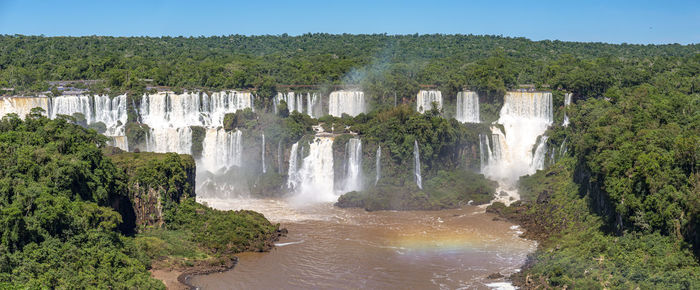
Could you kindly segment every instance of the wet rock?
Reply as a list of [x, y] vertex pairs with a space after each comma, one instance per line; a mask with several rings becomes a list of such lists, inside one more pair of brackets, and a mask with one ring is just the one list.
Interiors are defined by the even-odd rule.
[[487, 279], [495, 280], [496, 279], [500, 279], [504, 277], [501, 273], [493, 273], [489, 275], [488, 274]]

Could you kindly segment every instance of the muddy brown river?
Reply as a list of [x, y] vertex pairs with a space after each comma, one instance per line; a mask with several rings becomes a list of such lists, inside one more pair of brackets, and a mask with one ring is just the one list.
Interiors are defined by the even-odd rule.
[[276, 248], [267, 253], [240, 253], [238, 265], [230, 271], [191, 278], [191, 283], [202, 289], [407, 289], [507, 289], [512, 287], [502, 279], [488, 279], [489, 274], [500, 273], [507, 276], [517, 271], [524, 262], [527, 254], [535, 250], [536, 242], [519, 238], [520, 227], [504, 221], [493, 221], [494, 216], [485, 213], [483, 208], [470, 206], [459, 209], [438, 211], [391, 211], [369, 212], [359, 209], [339, 209], [330, 204], [296, 205], [283, 200], [271, 199], [203, 200], [198, 200], [218, 209], [249, 209], [261, 212], [270, 220], [288, 229], [289, 234], [278, 242]]

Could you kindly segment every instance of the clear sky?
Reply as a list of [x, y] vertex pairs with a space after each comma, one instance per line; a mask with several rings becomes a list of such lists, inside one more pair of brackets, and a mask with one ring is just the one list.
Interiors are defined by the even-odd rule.
[[352, 0], [346, 1], [292, 1], [270, 0], [236, 1], [134, 1], [70, 0], [66, 1], [0, 0], [0, 34], [12, 34], [60, 36], [102, 35], [123, 36], [203, 36], [237, 34], [252, 35], [285, 33], [296, 35], [312, 32], [341, 33], [358, 33], [419, 34], [437, 33], [486, 34], [525, 37], [535, 40], [549, 39], [619, 43], [700, 43], [700, 0], [682, 0], [566, 1], [536, 1], [413, 1]]

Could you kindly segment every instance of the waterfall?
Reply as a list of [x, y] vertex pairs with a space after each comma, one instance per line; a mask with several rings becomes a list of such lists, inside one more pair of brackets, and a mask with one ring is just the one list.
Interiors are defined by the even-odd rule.
[[[317, 118], [318, 117], [315, 112], [315, 108], [318, 106], [318, 93], [295, 94], [295, 92], [290, 92], [284, 93], [278, 92], [275, 98], [273, 98], [273, 102], [274, 110], [275, 114], [278, 114], [278, 108], [279, 104], [284, 100], [287, 105], [287, 107], [290, 113], [296, 111], [300, 113], [304, 113], [308, 115], [313, 118]], [[305, 99], [306, 104], [303, 103]]]
[[[306, 204], [312, 202], [331, 202], [337, 200], [337, 196], [334, 191], [334, 184], [333, 149], [332, 150], [333, 140], [331, 137], [317, 137], [309, 145], [309, 155], [304, 158], [302, 163], [302, 167], [298, 170], [297, 177], [299, 181], [294, 198], [295, 201]], [[290, 170], [292, 164], [290, 160]]]
[[121, 149], [125, 151], [128, 151], [128, 144], [126, 136], [111, 136], [111, 140], [106, 143], [110, 146], [113, 146]]
[[[520, 176], [531, 174], [542, 167], [543, 156], [546, 152], [545, 142], [547, 137], [540, 138], [541, 144], [536, 144], [539, 136], [543, 135], [552, 122], [552, 94], [548, 92], [508, 92], [504, 98], [504, 104], [501, 110], [499, 119], [497, 123], [503, 126], [504, 132], [497, 126], [492, 126], [491, 154], [486, 166], [481, 171], [489, 178], [499, 182], [499, 192], [506, 192], [497, 196], [497, 200], [508, 204], [513, 200], [519, 199], [516, 184]], [[539, 146], [543, 152], [538, 155]]]
[[13, 113], [17, 114], [23, 120], [30, 112], [32, 108], [39, 107], [43, 109], [47, 112], [45, 113], [50, 113], [50, 104], [51, 99], [45, 96], [38, 97], [0, 97], [0, 117], [4, 116], [8, 114]]
[[294, 92], [290, 92], [284, 93], [278, 92], [276, 96], [273, 100], [274, 100], [274, 108], [276, 115], [278, 112], [278, 108], [279, 104], [283, 101], [285, 102], [290, 113], [296, 111], [300, 113], [304, 113], [303, 94], [295, 94]]
[[362, 190], [363, 186], [362, 173], [362, 144], [360, 139], [356, 138], [353, 138], [348, 141], [346, 149], [345, 174], [344, 186], [342, 190], [344, 192], [357, 191]]
[[146, 148], [146, 151], [160, 153], [173, 152], [181, 154], [191, 154], [192, 140], [192, 132], [190, 127], [184, 127], [180, 128], [151, 128], [149, 134]]
[[212, 125], [210, 124], [203, 124], [204, 119], [200, 112], [201, 104], [201, 100], [198, 94], [186, 92], [182, 94], [178, 94], [166, 92], [159, 92], [152, 95], [144, 94], [142, 98], [140, 111], [145, 124], [152, 128], [161, 128]]
[[318, 104], [318, 94], [314, 93], [312, 94], [308, 93], [306, 94], [307, 100], [307, 113], [310, 117], [314, 118], [318, 118], [320, 116], [317, 116], [315, 107], [316, 108]]
[[297, 188], [299, 184], [300, 178], [298, 174], [298, 168], [297, 164], [298, 160], [298, 141], [292, 145], [290, 152], [287, 187], [293, 190]]
[[567, 149], [566, 143], [568, 136], [562, 141], [562, 143], [559, 149], [559, 154], [560, 158], [564, 156], [567, 152], [568, 147]]
[[126, 124], [128, 118], [127, 113], [127, 96], [124, 94], [111, 98], [106, 95], [100, 95], [94, 96], [94, 110], [91, 114], [91, 120], [87, 123], [95, 123], [100, 122], [104, 123], [107, 129], [104, 135], [111, 136], [125, 136], [124, 127]]
[[[120, 95], [113, 98], [106, 95], [66, 95], [50, 98], [45, 96], [31, 97], [6, 97], [0, 98], [0, 117], [10, 113], [16, 113], [21, 118], [25, 118], [28, 113], [35, 107], [40, 107], [46, 111], [46, 116], [52, 119], [54, 119], [60, 115], [66, 115], [71, 116], [74, 114], [79, 113], [83, 115], [87, 124], [103, 123], [107, 129], [103, 134], [112, 139], [109, 143], [124, 150], [128, 150], [124, 129], [127, 120], [126, 99], [126, 95]], [[117, 136], [120, 141], [113, 141]]]
[[567, 126], [570, 124], [568, 116], [566, 112], [566, 108], [571, 104], [572, 98], [572, 93], [566, 93], [564, 97], [565, 97], [564, 102], [564, 110], [565, 108], [564, 115], [564, 120], [562, 126], [566, 127]]
[[483, 173], [485, 167], [489, 164], [492, 153], [489, 140], [488, 135], [484, 134], [479, 134], [480, 142], [479, 146], [480, 148], [480, 169]]
[[253, 108], [253, 97], [251, 93], [246, 93], [234, 91], [223, 91], [210, 94], [186, 92], [182, 94], [177, 94], [170, 92], [160, 92], [151, 95], [143, 94], [140, 110], [143, 122], [151, 127], [179, 127], [192, 126], [215, 127], [222, 126], [224, 115], [228, 113], [234, 113], [239, 110], [247, 108]]
[[119, 136], [124, 136], [124, 126], [127, 120], [126, 101], [126, 95], [120, 95], [113, 98], [106, 95], [97, 95], [93, 96], [85, 95], [67, 95], [50, 98], [45, 96], [35, 97], [7, 97], [0, 99], [0, 117], [10, 113], [17, 113], [22, 119], [35, 107], [40, 107], [46, 111], [46, 116], [52, 119], [54, 119], [60, 115], [66, 115], [71, 116], [77, 112], [83, 115], [87, 124], [91, 124], [102, 122], [106, 127], [105, 135], [110, 137]]
[[457, 95], [456, 116], [457, 120], [463, 123], [480, 123], [480, 115], [479, 98], [477, 92], [468, 91], [463, 92], [459, 92]]
[[416, 139], [416, 141], [414, 141], [414, 156], [415, 162], [414, 166], [415, 180], [417, 185], [421, 190], [422, 188], [422, 181], [420, 165], [420, 157], [419, 148], [418, 144]]
[[547, 151], [547, 147], [546, 144], [549, 136], [543, 135], [540, 139], [534, 153], [532, 161], [530, 165], [531, 169], [531, 171], [535, 171], [544, 169], [544, 163]]
[[505, 136], [502, 131], [497, 127], [493, 126], [491, 127], [492, 133], [492, 142], [493, 144], [490, 159], [495, 163], [503, 160], [509, 157], [504, 155], [504, 152], [507, 152], [507, 144]]
[[230, 132], [226, 132], [223, 128], [208, 128], [202, 145], [203, 149], [198, 169], [204, 170], [210, 172], [215, 173], [226, 170], [234, 166], [242, 166], [242, 153], [243, 149], [242, 142], [242, 132], [238, 130]]
[[283, 159], [282, 152], [282, 148], [281, 144], [282, 144], [281, 140], [278, 141], [277, 152], [277, 156], [278, 174], [280, 174], [280, 176], [283, 172], [282, 165]]
[[[223, 91], [210, 94], [191, 92], [176, 94], [172, 92], [159, 92], [155, 94], [143, 94], [140, 109], [142, 122], [152, 128], [147, 144], [147, 151], [158, 152], [174, 152], [187, 154], [191, 153], [192, 136], [190, 126], [199, 126], [207, 128], [204, 143], [210, 142], [208, 146], [203, 146], [202, 156], [214, 156], [219, 153], [230, 151], [231, 140], [235, 139], [240, 143], [240, 133], [227, 133], [218, 128], [222, 126], [225, 114], [232, 113], [245, 108], [252, 108], [253, 102], [253, 94], [234, 91]], [[223, 167], [229, 168], [234, 159], [240, 166], [240, 156], [237, 160], [230, 156], [219, 161], [213, 160], [207, 160], [204, 168], [213, 172]], [[229, 146], [224, 149], [219, 149], [210, 144], [224, 144], [226, 141]]]
[[262, 158], [261, 156], [262, 162], [262, 172], [265, 173], [266, 173], [265, 155], [265, 136], [263, 132], [262, 134], [262, 145], [261, 152]]
[[332, 92], [329, 97], [329, 114], [336, 117], [341, 117], [343, 113], [347, 114], [353, 117], [365, 112], [366, 107], [364, 93], [360, 91], [348, 91], [342, 90]]
[[376, 173], [375, 186], [378, 182], [378, 181], [381, 177], [381, 146], [378, 146], [376, 154]]
[[416, 109], [419, 113], [423, 113], [432, 109], [433, 109], [433, 103], [437, 103], [437, 109], [440, 110], [442, 109], [442, 102], [443, 104], [441, 92], [437, 90], [420, 90], [417, 96]]
[[51, 110], [49, 113], [49, 118], [53, 119], [60, 115], [72, 115], [76, 113], [79, 113], [84, 115], [87, 122], [91, 123], [92, 112], [91, 99], [89, 96], [83, 95], [71, 95], [69, 96], [60, 96], [52, 98], [52, 103]]

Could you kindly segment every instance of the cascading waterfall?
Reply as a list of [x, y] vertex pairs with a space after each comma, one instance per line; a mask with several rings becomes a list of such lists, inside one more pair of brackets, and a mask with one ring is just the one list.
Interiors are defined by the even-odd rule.
[[532, 161], [530, 165], [532, 171], [535, 171], [544, 169], [544, 163], [547, 151], [547, 146], [546, 144], [549, 136], [543, 135], [537, 144], [533, 157]]
[[567, 152], [568, 148], [567, 149], [566, 143], [568, 136], [562, 141], [562, 143], [559, 149], [559, 154], [560, 158], [564, 156]]
[[214, 173], [226, 170], [234, 166], [242, 166], [242, 154], [243, 150], [242, 141], [242, 132], [239, 130], [227, 132], [222, 128], [208, 128], [202, 146], [203, 149], [198, 168], [199, 169]]
[[479, 135], [480, 141], [480, 169], [483, 173], [485, 167], [489, 164], [492, 153], [489, 140], [489, 136], [485, 134], [481, 134]]
[[[333, 148], [332, 150], [333, 141], [333, 137], [317, 137], [309, 145], [309, 155], [304, 158], [302, 164], [295, 177], [299, 179], [296, 182], [294, 199], [296, 202], [306, 204], [316, 202], [331, 202], [336, 200], [337, 196], [334, 189]], [[292, 165], [290, 159], [290, 170]], [[292, 178], [291, 173], [289, 178]]]
[[480, 123], [479, 102], [479, 97], [477, 93], [472, 91], [466, 91], [464, 92], [460, 92], [457, 94], [456, 117], [457, 120], [463, 123]]
[[300, 113], [304, 113], [303, 94], [295, 94], [295, 92], [290, 92], [284, 93], [278, 92], [274, 100], [274, 110], [277, 115], [278, 111], [278, 107], [282, 100], [285, 102], [290, 113], [291, 112], [296, 111]]
[[67, 95], [52, 98], [51, 110], [49, 113], [49, 118], [55, 118], [59, 115], [71, 115], [78, 113], [83, 114], [88, 125], [100, 122], [105, 124], [107, 130], [104, 135], [111, 136], [124, 136], [124, 126], [127, 120], [126, 99], [126, 95], [120, 95], [113, 98], [106, 95], [97, 95], [93, 96], [81, 95]]
[[113, 146], [121, 149], [125, 151], [128, 151], [128, 144], [126, 136], [113, 136], [109, 139], [111, 140], [106, 143], [110, 146]]
[[433, 109], [433, 103], [437, 103], [437, 109], [441, 111], [443, 102], [441, 92], [437, 90], [420, 90], [417, 96], [416, 109], [419, 113], [423, 113], [432, 109]]
[[177, 94], [170, 92], [159, 92], [151, 95], [145, 94], [142, 99], [140, 111], [143, 122], [151, 127], [179, 127], [192, 126], [215, 127], [222, 126], [224, 115], [228, 113], [234, 113], [239, 110], [247, 108], [253, 108], [253, 98], [252, 93], [232, 91], [213, 92], [211, 95], [204, 93], [194, 93], [188, 92], [181, 94]]
[[564, 106], [565, 110], [564, 115], [564, 120], [562, 126], [566, 127], [567, 126], [568, 126], [570, 122], [566, 111], [566, 108], [571, 104], [572, 100], [572, 93], [566, 93], [564, 97]]
[[275, 98], [273, 98], [274, 106], [274, 111], [276, 115], [278, 112], [278, 106], [283, 100], [287, 105], [289, 112], [295, 111], [306, 114], [313, 118], [318, 118], [317, 114], [315, 113], [315, 109], [318, 104], [318, 94], [316, 93], [297, 94], [294, 92], [290, 92], [284, 93], [278, 92]]
[[222, 91], [209, 94], [201, 92], [186, 92], [178, 95], [172, 92], [161, 92], [143, 95], [139, 110], [142, 122], [151, 128], [147, 143], [147, 151], [158, 152], [173, 152], [191, 154], [192, 138], [191, 126], [197, 126], [206, 128], [203, 144], [202, 157], [199, 161], [198, 169], [214, 172], [242, 165], [242, 139], [240, 131], [227, 132], [221, 128], [225, 114], [248, 108], [253, 108], [253, 98], [252, 93], [232, 91]]
[[363, 186], [362, 173], [362, 143], [360, 139], [356, 138], [353, 138], [348, 141], [346, 149], [346, 155], [345, 170], [346, 174], [342, 191], [344, 192], [357, 191], [362, 190]]
[[262, 146], [261, 150], [262, 168], [262, 172], [265, 173], [266, 173], [265, 155], [265, 136], [263, 132], [262, 137]]
[[491, 127], [492, 135], [491, 134], [493, 146], [490, 149], [492, 148], [490, 159], [495, 163], [499, 162], [504, 160], [504, 158], [509, 158], [509, 156], [504, 155], [504, 152], [507, 152], [507, 144], [505, 136], [501, 130], [496, 126]]
[[[542, 157], [546, 152], [545, 142], [547, 137], [542, 138], [541, 150], [535, 146], [539, 136], [543, 135], [552, 122], [552, 94], [548, 92], [508, 92], [504, 98], [504, 104], [497, 122], [503, 126], [504, 132], [497, 126], [492, 126], [492, 138], [490, 158], [482, 170], [486, 176], [499, 182], [498, 195], [496, 200], [507, 204], [520, 198], [516, 188], [517, 179], [521, 176], [534, 173], [538, 169], [542, 167], [542, 161], [533, 159]], [[545, 151], [538, 155], [537, 151]], [[533, 148], [535, 148], [535, 154], [533, 154]]]
[[282, 148], [281, 143], [282, 145], [281, 139], [279, 142], [278, 140], [277, 152], [277, 156], [278, 174], [282, 175], [281, 174], [283, 173], [282, 164], [283, 157], [282, 154]]
[[381, 146], [378, 146], [376, 154], [376, 166], [375, 164], [376, 170], [376, 174], [375, 185], [376, 185], [381, 177]]
[[124, 150], [129, 150], [125, 137], [124, 127], [127, 121], [126, 99], [126, 95], [120, 95], [112, 98], [106, 95], [65, 95], [52, 98], [43, 95], [36, 97], [4, 97], [0, 99], [0, 117], [10, 113], [16, 113], [21, 118], [25, 118], [28, 113], [35, 107], [39, 107], [45, 110], [47, 117], [54, 119], [60, 115], [66, 115], [71, 116], [78, 113], [83, 115], [87, 124], [104, 123], [106, 131], [103, 134], [113, 139], [109, 143]]
[[146, 149], [146, 151], [161, 153], [173, 152], [181, 154], [191, 154], [192, 140], [192, 131], [190, 127], [183, 127], [179, 128], [151, 128], [149, 134]]
[[77, 113], [83, 114], [87, 122], [91, 123], [92, 112], [91, 97], [84, 95], [70, 95], [68, 96], [60, 96], [52, 98], [52, 105], [51, 110], [49, 113], [49, 118], [53, 119], [60, 115], [71, 115]]
[[332, 92], [329, 97], [329, 114], [336, 117], [341, 117], [343, 113], [347, 114], [353, 117], [365, 112], [366, 108], [364, 92], [358, 91], [350, 91], [342, 90]]
[[422, 188], [422, 181], [420, 165], [420, 157], [419, 148], [418, 144], [416, 139], [416, 141], [414, 141], [414, 160], [415, 158], [414, 166], [414, 170], [415, 180], [417, 185], [421, 190]]
[[299, 185], [300, 178], [298, 174], [298, 164], [297, 166], [298, 158], [298, 150], [299, 152], [298, 141], [291, 146], [290, 155], [288, 173], [287, 187], [290, 189], [295, 190]]
[[[202, 143], [202, 157], [197, 160], [198, 178], [198, 189], [201, 181], [208, 184], [202, 186], [216, 189], [231, 188], [228, 184], [220, 186], [237, 173], [225, 174], [229, 169], [235, 166], [241, 167], [243, 162], [242, 155], [242, 136], [240, 131], [227, 132], [222, 128], [224, 115], [246, 108], [253, 108], [253, 94], [245, 92], [224, 91], [211, 93], [187, 92], [180, 94], [169, 92], [160, 92], [141, 96], [141, 103], [137, 106], [133, 99], [131, 105], [137, 113], [136, 120], [148, 126], [149, 130], [141, 150], [155, 152], [174, 152], [184, 154], [192, 154], [193, 126], [203, 127], [205, 136]], [[128, 118], [127, 113], [128, 99], [126, 95], [112, 97], [105, 95], [64, 95], [51, 98], [42, 95], [35, 97], [0, 97], [0, 115], [16, 113], [23, 118], [35, 107], [40, 107], [46, 111], [45, 115], [50, 118], [55, 118], [61, 115], [73, 115], [77, 113], [84, 115], [86, 124], [104, 123], [106, 129], [104, 135], [111, 138], [107, 143], [125, 150], [130, 149], [125, 135], [125, 125]], [[265, 162], [263, 170], [267, 170]], [[220, 176], [211, 174], [224, 174]], [[234, 183], [242, 181], [237, 179]]]
[[45, 112], [50, 113], [51, 99], [45, 96], [33, 97], [28, 97], [19, 96], [15, 97], [0, 97], [0, 117], [4, 116], [8, 114], [13, 113], [17, 114], [22, 120], [30, 113], [31, 109], [38, 107], [42, 108]]
[[[127, 110], [127, 96], [124, 94], [111, 98], [105, 95], [100, 95], [94, 96], [94, 110], [91, 114], [92, 121], [88, 121], [88, 123], [93, 122], [101, 122], [105, 124], [107, 129], [104, 135], [111, 136], [123, 136], [125, 135], [124, 128], [128, 119]], [[124, 138], [124, 144], [126, 144], [125, 136]]]
[[241, 168], [243, 168], [243, 157], [242, 132], [238, 130], [228, 132], [222, 128], [207, 128], [202, 144], [202, 156], [197, 161], [197, 178], [196, 182], [197, 188], [197, 195], [203, 197], [229, 198], [239, 196], [247, 193], [246, 188], [247, 185], [241, 172]]
[[318, 105], [318, 101], [319, 99], [318, 94], [314, 93], [312, 94], [308, 93], [306, 94], [307, 100], [307, 113], [310, 117], [314, 118], [318, 118], [319, 117], [316, 112], [316, 108]]

